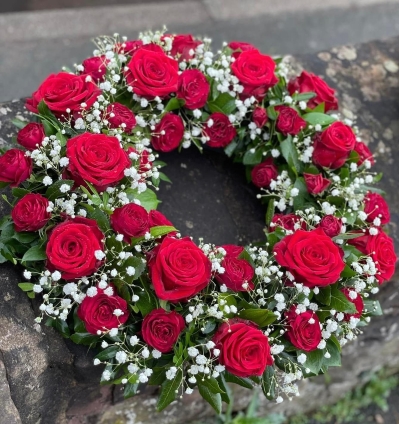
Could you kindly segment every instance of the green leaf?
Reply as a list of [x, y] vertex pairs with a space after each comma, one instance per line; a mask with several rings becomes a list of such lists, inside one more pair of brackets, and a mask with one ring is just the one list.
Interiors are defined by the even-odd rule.
[[151, 312], [152, 310], [157, 309], [158, 305], [157, 304], [157, 299], [154, 293], [150, 288], [149, 284], [142, 279], [142, 285], [144, 289], [144, 290], [138, 293], [139, 299], [136, 303], [136, 304], [140, 311], [143, 316], [144, 316]]
[[234, 383], [239, 385], [245, 388], [252, 389], [253, 389], [253, 385], [252, 381], [248, 378], [239, 377], [232, 374], [226, 371], [225, 370], [224, 377], [226, 382]]
[[22, 290], [26, 292], [29, 291], [33, 290], [33, 288], [34, 284], [32, 283], [26, 282], [22, 282], [24, 283], [19, 283], [18, 285], [21, 289]]
[[230, 387], [226, 384], [226, 382], [224, 378], [224, 373], [222, 373], [218, 376], [217, 380], [220, 387], [223, 391], [221, 394], [222, 401], [230, 405], [232, 401], [231, 396], [231, 391]]
[[43, 100], [39, 103], [38, 107], [38, 111], [45, 130], [45, 132], [47, 136], [54, 135], [61, 129], [61, 124], [50, 110], [44, 101]]
[[230, 95], [231, 94], [225, 93], [221, 93], [215, 100], [211, 101], [208, 102], [208, 106], [210, 111], [214, 113], [215, 112], [219, 112], [228, 115], [232, 114], [236, 109], [235, 98]]
[[224, 150], [225, 154], [229, 157], [231, 157], [235, 150], [238, 144], [238, 142], [237, 141], [233, 141], [227, 145]]
[[363, 300], [364, 304], [364, 313], [367, 313], [368, 315], [377, 316], [383, 315], [383, 312], [381, 308], [380, 302], [376, 300], [366, 299]]
[[197, 380], [200, 384], [205, 386], [206, 387], [213, 393], [224, 393], [224, 390], [219, 386], [218, 381], [214, 378], [212, 377], [208, 378], [208, 377], [204, 375], [197, 377]]
[[350, 301], [347, 298], [338, 288], [337, 285], [333, 285], [332, 287], [331, 285], [331, 301], [330, 305], [331, 309], [334, 309], [339, 312], [349, 313], [353, 314], [358, 312], [357, 311], [355, 305]]
[[269, 119], [274, 121], [275, 120], [277, 119], [277, 114], [275, 110], [274, 106], [270, 106], [266, 108], [267, 112], [267, 115]]
[[15, 118], [10, 121], [17, 127], [17, 128], [22, 129], [29, 123], [28, 121], [24, 121], [17, 118]]
[[142, 260], [142, 259], [136, 256], [132, 256], [130, 257], [124, 261], [122, 266], [124, 271], [127, 267], [133, 267], [135, 270], [135, 274], [131, 276], [127, 275], [125, 275], [124, 279], [126, 283], [130, 284], [141, 276], [145, 268], [145, 264]]
[[298, 102], [301, 101], [306, 101], [311, 99], [315, 97], [317, 93], [313, 92], [308, 92], [304, 93], [296, 93], [292, 95], [293, 100]]
[[179, 109], [181, 107], [185, 104], [185, 101], [183, 99], [179, 99], [175, 97], [174, 97], [170, 99], [163, 110], [164, 112], [168, 112]]
[[331, 367], [334, 366], [341, 366], [341, 353], [339, 349], [335, 343], [330, 339], [328, 339], [326, 343], [326, 347], [324, 351], [329, 353], [330, 354], [330, 358], [325, 358], [327, 357], [323, 356], [323, 366]]
[[287, 139], [280, 143], [281, 151], [281, 152], [283, 156], [286, 160], [288, 164], [295, 174], [296, 175], [301, 172], [301, 171], [303, 167], [302, 161], [301, 163], [298, 158], [298, 153], [292, 139], [292, 136], [288, 136]]
[[46, 321], [45, 325], [48, 326], [55, 328], [64, 338], [69, 338], [70, 334], [70, 331], [66, 321], [62, 320], [58, 318], [50, 318]]
[[294, 188], [297, 188], [299, 192], [297, 196], [294, 197], [294, 210], [299, 210], [303, 209], [306, 200], [308, 196], [308, 193], [306, 185], [303, 177], [299, 177], [301, 178], [297, 178], [294, 184]]
[[47, 259], [45, 248], [44, 246], [39, 246], [37, 245], [32, 247], [26, 251], [22, 258], [22, 262], [35, 261], [42, 261]]
[[64, 184], [66, 184], [70, 186], [70, 188], [72, 188], [74, 184], [74, 180], [58, 180], [50, 186], [49, 187], [46, 191], [45, 196], [49, 201], [53, 201], [57, 198], [66, 195], [60, 191], [60, 187]]
[[275, 388], [276, 386], [275, 371], [273, 366], [267, 366], [262, 376], [262, 390], [267, 399], [271, 400], [275, 398]]
[[34, 232], [15, 232], [14, 236], [12, 237], [21, 243], [26, 244], [28, 244], [30, 243], [39, 237], [39, 234]]
[[171, 380], [165, 380], [161, 387], [161, 389], [157, 404], [157, 408], [158, 412], [159, 412], [166, 408], [169, 404], [175, 400], [176, 396], [178, 390], [182, 384], [183, 376], [182, 370], [179, 368], [176, 373], [175, 377]]
[[105, 349], [98, 354], [97, 354], [95, 358], [100, 360], [101, 361], [106, 361], [113, 358], [118, 350], [120, 350], [119, 346], [118, 346], [112, 345], [114, 346], [110, 346]]
[[148, 382], [149, 386], [150, 385], [160, 386], [166, 379], [166, 369], [163, 367], [155, 367], [151, 370], [153, 370], [153, 372]]
[[312, 373], [317, 374], [318, 374], [323, 364], [324, 354], [323, 350], [317, 349], [314, 350], [310, 352], [303, 352], [306, 356], [307, 358], [305, 363], [304, 364], [305, 367], [309, 369]]
[[212, 392], [207, 386], [202, 383], [206, 383], [201, 380], [198, 380], [197, 383], [198, 389], [200, 394], [203, 398], [205, 400], [209, 403], [216, 412], [218, 414], [222, 413], [221, 412], [222, 404], [221, 394]]
[[140, 193], [138, 193], [136, 189], [129, 189], [125, 190], [130, 201], [131, 200], [136, 199], [140, 201], [141, 205], [142, 206], [149, 212], [152, 210], [156, 210], [158, 205], [160, 202], [157, 198], [155, 192], [147, 188], [144, 192]]
[[354, 277], [358, 274], [347, 264], [346, 264], [344, 269], [341, 273], [340, 277], [343, 278], [349, 278]]
[[90, 333], [84, 332], [79, 332], [71, 335], [70, 338], [74, 343], [78, 344], [87, 345], [91, 345], [97, 343], [99, 339], [98, 336], [96, 336]]
[[136, 395], [139, 384], [138, 382], [127, 382], [124, 389], [124, 399], [126, 399]]
[[325, 287], [319, 288], [319, 293], [315, 295], [316, 299], [321, 303], [324, 305], [330, 305], [331, 301], [331, 286], [327, 286]]
[[309, 124], [314, 126], [317, 125], [326, 126], [331, 124], [336, 121], [336, 119], [329, 115], [324, 114], [324, 113], [315, 112], [311, 112], [304, 115], [303, 114], [303, 119], [309, 123]]
[[103, 211], [97, 207], [92, 207], [90, 211], [89, 212], [89, 217], [97, 221], [97, 223], [99, 227], [103, 232], [107, 232], [111, 227], [110, 226], [110, 222], [107, 214]]
[[245, 309], [240, 312], [239, 316], [243, 319], [247, 319], [257, 324], [262, 328], [267, 326], [274, 322], [277, 318], [275, 314], [271, 311], [266, 309]]
[[274, 215], [275, 206], [274, 204], [274, 200], [272, 199], [270, 200], [269, 200], [268, 204], [265, 219], [266, 225], [268, 228], [270, 224]]
[[12, 194], [14, 197], [21, 198], [25, 196], [25, 195], [30, 193], [30, 191], [22, 188], [17, 187], [12, 189]]
[[150, 234], [155, 238], [157, 238], [163, 236], [172, 232], [177, 231], [175, 227], [171, 226], [155, 226], [150, 229]]
[[262, 150], [258, 148], [258, 149], [253, 148], [246, 151], [243, 158], [243, 164], [246, 165], [256, 165], [260, 163], [261, 163], [263, 156]]

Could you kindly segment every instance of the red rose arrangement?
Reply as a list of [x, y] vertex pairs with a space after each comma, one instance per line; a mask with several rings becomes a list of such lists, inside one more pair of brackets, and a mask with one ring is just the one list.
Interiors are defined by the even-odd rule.
[[[98, 349], [94, 363], [103, 367], [102, 382], [123, 384], [126, 398], [136, 393], [139, 383], [155, 382], [161, 386], [158, 407], [160, 411], [175, 399], [176, 393], [191, 394], [195, 387], [218, 412], [229, 395], [225, 381], [251, 387], [259, 383], [267, 397], [279, 402], [298, 393], [296, 380], [319, 374], [340, 363], [340, 348], [361, 333], [358, 327], [380, 312], [378, 301], [369, 299], [395, 272], [396, 256], [393, 243], [386, 230], [391, 215], [385, 198], [374, 188], [373, 155], [365, 143], [358, 138], [357, 130], [341, 120], [335, 90], [319, 77], [306, 71], [288, 81], [286, 62], [277, 62], [247, 42], [232, 41], [215, 56], [208, 40], [195, 39], [191, 34], [174, 35], [159, 32], [143, 34], [137, 41], [118, 38], [99, 41], [100, 50], [76, 67], [76, 74], [62, 72], [48, 76], [25, 104], [34, 114], [30, 123], [14, 120], [20, 128], [17, 136], [18, 148], [11, 148], [0, 155], [0, 184], [13, 187], [12, 211], [0, 224], [0, 260], [22, 265], [24, 280], [19, 286], [31, 297], [40, 296], [38, 323], [52, 326], [74, 342]], [[247, 178], [266, 204], [265, 241], [251, 246], [215, 245], [182, 236], [167, 217], [157, 210], [156, 190], [165, 177], [158, 154], [192, 146], [220, 149], [246, 167]]]

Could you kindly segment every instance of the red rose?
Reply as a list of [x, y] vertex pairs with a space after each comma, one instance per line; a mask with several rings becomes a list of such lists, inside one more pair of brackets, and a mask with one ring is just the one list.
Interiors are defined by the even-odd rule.
[[390, 219], [390, 212], [388, 204], [385, 200], [380, 194], [376, 193], [368, 193], [365, 197], [365, 204], [364, 211], [367, 215], [367, 222], [373, 222], [375, 218], [380, 218], [382, 225], [389, 223]]
[[[132, 147], [127, 148], [127, 152], [130, 158], [135, 161], [139, 160], [139, 174], [145, 174], [141, 176], [144, 177], [140, 180], [141, 182], [145, 180], [146, 173], [152, 168], [152, 160], [151, 162], [150, 157], [151, 153], [147, 150], [143, 150], [140, 154], [135, 148]], [[135, 154], [135, 156], [131, 156], [131, 154]]]
[[[50, 110], [58, 117], [67, 114], [66, 110], [70, 108], [71, 114], [90, 107], [97, 101], [97, 97], [101, 94], [101, 91], [93, 81], [86, 81], [86, 75], [75, 75], [65, 72], [50, 75], [39, 87], [26, 102], [26, 108], [34, 113], [38, 113], [38, 105], [43, 100]], [[84, 108], [80, 105], [83, 103], [87, 104]]]
[[333, 215], [327, 215], [322, 218], [322, 219], [319, 225], [320, 228], [322, 228], [326, 235], [331, 238], [337, 236], [341, 233], [342, 225], [342, 219], [338, 218]]
[[184, 135], [184, 123], [181, 117], [172, 113], [173, 112], [169, 112], [164, 115], [160, 121], [156, 126], [151, 139], [151, 143], [154, 149], [160, 151], [165, 152], [169, 152], [177, 148], [182, 140]]
[[276, 180], [278, 175], [278, 169], [274, 163], [272, 158], [269, 158], [264, 161], [253, 168], [251, 172], [251, 179], [253, 184], [260, 188], [265, 188], [269, 187], [272, 180]]
[[107, 106], [106, 113], [106, 118], [110, 124], [110, 128], [116, 129], [117, 128], [123, 128], [123, 131], [127, 133], [131, 133], [133, 129], [136, 125], [136, 120], [135, 116], [131, 110], [127, 107], [119, 103], [112, 103]]
[[96, 83], [100, 82], [105, 80], [105, 77], [107, 69], [107, 63], [109, 62], [104, 55], [101, 56], [93, 57], [86, 59], [82, 63], [84, 70], [80, 73], [86, 75], [90, 75]]
[[[174, 226], [162, 213], [156, 210], [151, 210], [149, 213], [149, 226], [150, 228], [158, 226]], [[177, 233], [177, 231], [173, 231], [169, 233], [167, 234], [174, 237]]]
[[273, 360], [270, 351], [270, 347], [267, 336], [252, 322], [239, 319], [232, 319], [220, 326], [212, 339], [220, 353], [218, 357], [219, 363], [225, 366], [226, 370], [234, 375], [241, 377], [260, 376], [265, 371], [266, 367], [273, 364]]
[[[82, 320], [88, 332], [96, 335], [100, 332], [106, 332], [114, 328], [117, 328], [128, 320], [129, 316], [128, 306], [126, 301], [115, 293], [115, 287], [110, 284], [106, 291], [98, 287], [96, 288], [97, 292], [94, 296], [86, 296], [78, 307], [77, 312], [78, 317]], [[123, 314], [117, 315], [113, 312], [118, 309]], [[112, 288], [113, 294], [111, 295], [107, 294], [110, 288]]]
[[[236, 292], [241, 291], [254, 290], [254, 284], [251, 279], [254, 277], [254, 269], [247, 260], [237, 258], [242, 253], [243, 248], [239, 246], [230, 245], [220, 246], [226, 250], [226, 254], [221, 264], [221, 265], [225, 270], [223, 274], [217, 273], [215, 277], [218, 283], [222, 285], [224, 284], [230, 289]], [[245, 283], [247, 284], [246, 288], [242, 287]]]
[[143, 46], [143, 44], [142, 40], [128, 40], [117, 46], [117, 52], [121, 54], [132, 55], [138, 48]]
[[258, 50], [255, 46], [249, 43], [236, 41], [233, 41], [228, 44], [228, 47], [232, 50], [233, 50], [232, 56], [236, 59], [241, 53], [245, 51]]
[[148, 265], [153, 286], [159, 299], [171, 301], [183, 301], [195, 295], [207, 286], [211, 277], [211, 262], [205, 255], [200, 248], [198, 248], [190, 238], [186, 237], [182, 239], [178, 239], [167, 237], [163, 239], [162, 243], [150, 252], [150, 258]]
[[45, 136], [44, 127], [41, 123], [29, 123], [17, 133], [17, 142], [28, 150], [32, 151], [36, 149], [38, 145], [40, 146]]
[[276, 260], [280, 265], [286, 267], [291, 274], [295, 277], [296, 281], [301, 283], [310, 288], [318, 286], [326, 286], [330, 284], [334, 284], [339, 278], [345, 266], [343, 259], [343, 252], [324, 232], [321, 228], [310, 231], [297, 230], [294, 234], [286, 236], [274, 246], [274, 252]]
[[362, 317], [362, 313], [364, 308], [364, 303], [362, 298], [360, 294], [357, 293], [354, 289], [344, 288], [340, 290], [346, 297], [349, 301], [353, 303], [356, 308], [357, 312], [357, 313], [353, 314], [345, 313], [344, 316], [344, 320], [349, 322], [351, 317], [358, 318]]
[[182, 72], [179, 77], [176, 97], [185, 100], [185, 108], [192, 110], [201, 108], [205, 106], [210, 90], [210, 86], [204, 74], [200, 71], [196, 69], [190, 69]]
[[145, 235], [145, 233], [149, 232], [149, 220], [147, 211], [141, 206], [133, 203], [130, 203], [115, 209], [110, 217], [111, 226], [115, 232], [124, 235], [124, 241], [130, 244], [132, 237], [140, 237]]
[[104, 245], [103, 240], [105, 236], [100, 230], [96, 221], [94, 220], [81, 217], [77, 217], [66, 221], [56, 226], [50, 234], [46, 248], [47, 262], [48, 269], [52, 271], [56, 270], [61, 272], [62, 278], [66, 280], [72, 280], [91, 275], [98, 270], [102, 263], [102, 261], [96, 258], [95, 251], [104, 251]]
[[303, 93], [312, 92], [317, 93], [315, 97], [307, 101], [308, 107], [312, 109], [321, 103], [325, 103], [325, 111], [334, 110], [338, 110], [338, 101], [335, 95], [335, 90], [328, 86], [326, 82], [314, 74], [303, 71], [300, 76], [289, 82], [288, 89], [291, 95], [296, 92]]
[[325, 178], [324, 178], [322, 174], [309, 174], [305, 173], [303, 174], [308, 193], [314, 194], [319, 194], [323, 192], [330, 186], [331, 182], [331, 181]]
[[230, 121], [228, 117], [224, 113], [216, 112], [211, 114], [207, 120], [204, 125], [204, 132], [208, 139], [207, 144], [211, 147], [217, 148], [220, 147], [225, 147], [233, 140], [236, 135], [236, 130]]
[[296, 305], [292, 305], [290, 309], [286, 314], [289, 326], [285, 334], [291, 343], [297, 348], [308, 352], [316, 349], [322, 338], [319, 319], [315, 312], [311, 311], [307, 311], [300, 314], [296, 314]]
[[252, 116], [252, 120], [256, 125], [259, 128], [261, 128], [267, 123], [268, 119], [267, 113], [265, 108], [258, 106], [254, 109]]
[[276, 65], [271, 57], [260, 53], [258, 50], [249, 50], [241, 53], [232, 65], [231, 67], [233, 74], [237, 77], [244, 88], [242, 93], [242, 97], [251, 97], [252, 95], [259, 99], [263, 98], [269, 88], [277, 84], [278, 80], [274, 73]]
[[288, 134], [293, 135], [297, 135], [301, 130], [305, 128], [307, 124], [305, 120], [301, 118], [296, 110], [290, 107], [286, 106], [276, 106], [275, 108], [279, 113], [276, 122], [276, 127], [283, 135], [287, 136]]
[[10, 149], [5, 152], [0, 158], [0, 181], [3, 182], [10, 183], [11, 188], [17, 186], [30, 177], [32, 170], [32, 161], [30, 157], [25, 156], [24, 152], [18, 149]]
[[124, 178], [124, 170], [129, 167], [131, 163], [126, 152], [122, 148], [119, 141], [116, 137], [108, 136], [104, 134], [98, 134], [84, 133], [68, 140], [66, 147], [66, 155], [69, 159], [68, 172], [70, 177], [74, 180], [77, 185], [84, 185], [86, 181], [92, 184], [100, 192], [115, 184]]
[[132, 87], [135, 94], [152, 99], [158, 96], [163, 98], [177, 90], [178, 76], [178, 62], [169, 57], [162, 51], [154, 51], [143, 46], [136, 51], [127, 66], [126, 77], [127, 84]]
[[11, 215], [14, 222], [14, 227], [16, 232], [27, 231], [36, 231], [44, 227], [52, 215], [46, 210], [49, 205], [48, 199], [39, 194], [29, 193], [19, 200], [12, 210]]
[[372, 165], [376, 164], [372, 153], [368, 147], [364, 142], [356, 142], [354, 147], [354, 151], [359, 154], [359, 159], [357, 163], [358, 166], [362, 165], [365, 160], [369, 160], [371, 164]]
[[175, 57], [180, 61], [185, 60], [189, 60], [194, 56], [195, 50], [203, 41], [195, 40], [191, 34], [171, 35], [167, 34], [164, 36], [172, 38], [172, 48], [170, 54]]
[[145, 342], [152, 347], [163, 353], [166, 353], [172, 351], [175, 344], [185, 327], [185, 323], [183, 317], [178, 313], [174, 311], [168, 312], [161, 308], [159, 309], [153, 310], [145, 316], [142, 325], [142, 337]]
[[284, 228], [285, 230], [294, 231], [295, 229], [295, 225], [296, 223], [300, 223], [300, 227], [304, 230], [306, 230], [306, 222], [302, 220], [299, 216], [291, 213], [292, 214], [276, 214], [272, 217], [271, 224], [273, 223], [275, 225], [270, 225], [269, 231], [271, 232], [275, 231], [275, 227], [278, 226]]
[[320, 134], [316, 135], [314, 143], [313, 162], [318, 166], [334, 169], [341, 167], [344, 164], [350, 153], [354, 148], [356, 140], [352, 128], [338, 121], [332, 124]]

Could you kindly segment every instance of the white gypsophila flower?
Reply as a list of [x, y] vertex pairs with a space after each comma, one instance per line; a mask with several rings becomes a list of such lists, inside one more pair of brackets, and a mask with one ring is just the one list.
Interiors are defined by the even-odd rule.
[[53, 272], [51, 276], [52, 280], [55, 281], [59, 281], [61, 278], [61, 274], [60, 272], [56, 270], [56, 271]]
[[41, 293], [43, 291], [43, 287], [41, 285], [37, 284], [36, 284], [34, 285], [33, 286], [33, 291], [36, 293]]
[[189, 356], [194, 357], [195, 357], [199, 354], [199, 350], [197, 348], [193, 347], [189, 347], [187, 351]]
[[59, 163], [60, 166], [62, 167], [66, 167], [69, 163], [69, 158], [65, 157], [61, 157], [63, 158], [60, 158]]
[[94, 359], [93, 363], [95, 366], [100, 364], [102, 362], [100, 360], [96, 358], [97, 359]]
[[166, 373], [166, 378], [169, 380], [173, 380], [173, 379], [175, 376], [177, 372], [177, 368], [175, 367], [171, 367]]
[[305, 354], [301, 353], [302, 354], [298, 355], [297, 359], [298, 363], [303, 364], [306, 362], [307, 358]]
[[187, 387], [185, 391], [185, 393], [189, 395], [193, 393], [193, 389], [189, 387]]
[[120, 363], [120, 364], [125, 363], [127, 359], [127, 355], [125, 351], [117, 351], [115, 357], [116, 361]]
[[145, 347], [142, 351], [141, 354], [143, 358], [147, 359], [150, 355], [150, 350], [149, 352], [148, 348]]
[[32, 273], [30, 271], [26, 270], [25, 270], [23, 274], [26, 279], [30, 280], [32, 275]]
[[97, 295], [97, 288], [95, 287], [91, 287], [87, 289], [86, 295], [89, 297], [93, 297]]
[[109, 332], [110, 337], [116, 337], [118, 334], [118, 328], [112, 328]]
[[114, 310], [113, 313], [114, 315], [118, 317], [124, 315], [124, 312], [120, 309], [118, 308]]
[[104, 348], [104, 349], [108, 347], [108, 344], [104, 339], [101, 344], [101, 347]]
[[106, 256], [104, 252], [100, 250], [96, 250], [94, 253], [97, 260], [101, 260], [105, 258], [105, 256]]
[[158, 359], [162, 356], [162, 353], [156, 349], [153, 349], [152, 353], [151, 353], [153, 357], [153, 358]]
[[284, 345], [274, 345], [272, 346], [270, 351], [272, 355], [277, 355], [284, 351]]
[[134, 267], [130, 266], [129, 265], [126, 269], [126, 273], [130, 276], [133, 276], [134, 275], [136, 271]]
[[138, 337], [135, 335], [130, 337], [129, 341], [132, 346], [136, 346], [139, 342], [140, 341]]
[[50, 186], [53, 182], [52, 178], [48, 176], [47, 176], [43, 178], [43, 181], [42, 181], [45, 186]]
[[102, 374], [103, 379], [107, 381], [109, 381], [111, 377], [112, 374], [111, 373], [109, 370], [104, 370]]
[[139, 367], [135, 364], [130, 363], [128, 366], [128, 369], [129, 373], [134, 374], [136, 374], [139, 369]]
[[62, 184], [59, 189], [61, 193], [67, 193], [71, 188], [72, 187], [68, 184]]
[[112, 287], [108, 286], [104, 291], [104, 295], [105, 294], [108, 296], [113, 296], [114, 292]]

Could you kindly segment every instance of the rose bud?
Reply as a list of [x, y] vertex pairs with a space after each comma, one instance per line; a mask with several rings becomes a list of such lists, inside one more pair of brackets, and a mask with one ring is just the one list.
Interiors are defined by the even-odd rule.
[[41, 123], [29, 123], [22, 129], [18, 132], [17, 137], [17, 142], [28, 150], [32, 151], [36, 149], [40, 146], [45, 136], [44, 127]]
[[93, 57], [86, 59], [82, 63], [84, 70], [80, 73], [86, 75], [90, 75], [96, 83], [104, 81], [107, 68], [106, 66], [109, 61], [104, 55], [97, 57]]
[[276, 180], [278, 175], [278, 169], [274, 163], [272, 158], [269, 158], [264, 161], [253, 168], [251, 172], [251, 177], [252, 183], [256, 186], [260, 188], [268, 188], [272, 180]]
[[342, 219], [338, 218], [333, 215], [325, 215], [320, 222], [319, 227], [323, 229], [323, 230], [327, 236], [332, 238], [337, 236], [341, 233], [342, 225]]
[[345, 313], [344, 316], [344, 321], [350, 321], [351, 316], [352, 317], [356, 318], [360, 318], [362, 315], [364, 307], [364, 303], [362, 298], [361, 295], [356, 292], [356, 290], [348, 288], [344, 288], [340, 290], [346, 297], [349, 301], [353, 303], [357, 311], [358, 312], [353, 314]]
[[288, 135], [297, 135], [302, 129], [306, 128], [307, 124], [305, 120], [301, 118], [296, 110], [290, 107], [286, 106], [276, 106], [274, 110], [278, 111], [278, 116], [276, 122], [276, 129], [286, 136]]
[[50, 219], [51, 215], [47, 210], [49, 203], [48, 199], [39, 194], [29, 193], [19, 200], [12, 210], [11, 215], [14, 225], [15, 231], [19, 232], [26, 231], [36, 231], [44, 227]]
[[233, 49], [232, 57], [237, 58], [242, 52], [247, 51], [254, 50], [258, 50], [255, 46], [249, 43], [236, 41], [233, 41], [228, 44], [228, 46], [232, 51]]
[[24, 152], [18, 149], [10, 149], [5, 152], [0, 158], [0, 181], [3, 182], [10, 183], [11, 188], [17, 186], [30, 177], [32, 170], [32, 161], [30, 157], [25, 156]]
[[359, 159], [357, 163], [358, 167], [359, 166], [363, 164], [365, 160], [369, 161], [371, 165], [375, 165], [375, 161], [372, 153], [368, 147], [364, 142], [356, 142], [354, 147], [354, 151], [359, 154]]
[[308, 192], [315, 195], [323, 192], [330, 186], [331, 182], [331, 181], [323, 177], [322, 174], [309, 174], [305, 173], [303, 174], [307, 190]]
[[258, 106], [254, 109], [252, 116], [252, 120], [256, 125], [259, 128], [261, 128], [267, 123], [268, 119], [267, 113], [265, 108]]
[[291, 213], [292, 214], [275, 214], [272, 218], [269, 230], [271, 232], [275, 231], [275, 227], [278, 226], [290, 231], [294, 231], [297, 229], [295, 224], [299, 223], [299, 228], [306, 230], [306, 222], [302, 220], [299, 216]]
[[223, 148], [227, 146], [234, 139], [236, 135], [236, 129], [231, 123], [227, 115], [219, 112], [216, 112], [211, 114], [207, 120], [204, 125], [204, 134], [208, 137], [207, 144], [211, 147], [217, 148], [221, 147]]
[[207, 101], [210, 90], [210, 85], [205, 76], [202, 72], [197, 69], [190, 69], [182, 72], [179, 77], [178, 86], [177, 90], [176, 97], [185, 101], [184, 107], [191, 110], [203, 108]]
[[113, 229], [116, 232], [124, 235], [124, 241], [130, 244], [132, 237], [140, 237], [145, 235], [149, 230], [149, 220], [147, 211], [141, 206], [133, 203], [128, 204], [115, 209], [110, 217], [110, 222]]
[[368, 193], [365, 197], [365, 203], [364, 212], [368, 215], [366, 220], [372, 223], [375, 218], [380, 218], [381, 225], [388, 224], [390, 220], [390, 212], [388, 204], [385, 200], [380, 194], [376, 193]]
[[156, 126], [151, 138], [151, 144], [155, 150], [165, 152], [169, 152], [177, 148], [182, 140], [184, 135], [184, 123], [181, 117], [170, 112], [165, 114], [160, 121]]
[[116, 129], [117, 128], [122, 128], [125, 133], [131, 133], [133, 129], [136, 125], [136, 120], [135, 116], [131, 110], [127, 107], [119, 103], [112, 103], [107, 106], [106, 113], [106, 118], [110, 124], [110, 128]]
[[183, 317], [178, 313], [174, 311], [168, 312], [161, 308], [150, 311], [144, 318], [141, 331], [143, 340], [150, 346], [163, 353], [169, 352], [173, 350], [174, 346], [185, 327], [185, 323]]

